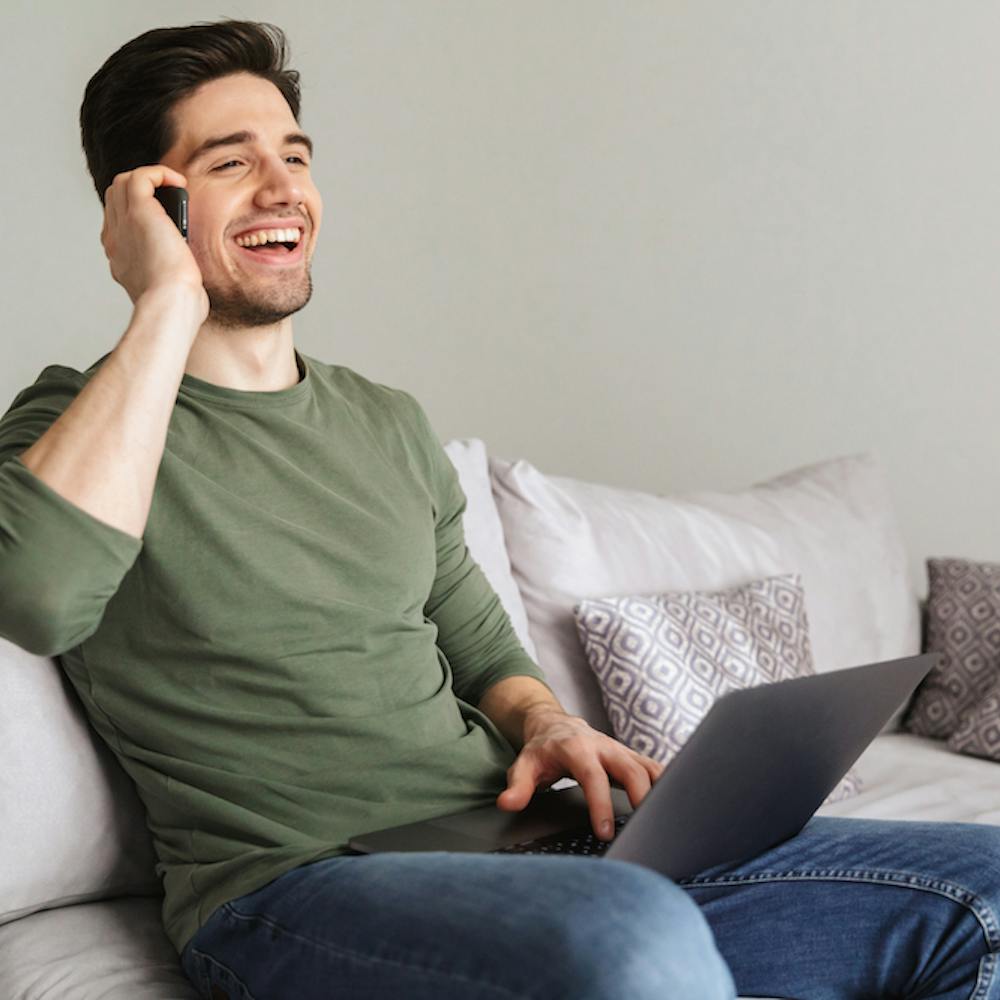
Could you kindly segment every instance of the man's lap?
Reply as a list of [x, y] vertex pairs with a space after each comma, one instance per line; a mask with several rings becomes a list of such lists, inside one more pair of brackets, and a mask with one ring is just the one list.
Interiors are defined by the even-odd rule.
[[[335, 971], [310, 976], [337, 975], [345, 996], [378, 996], [381, 982], [387, 995], [403, 981], [424, 984], [408, 996], [554, 997], [575, 995], [564, 976], [590, 981], [603, 972], [618, 983], [630, 968], [654, 978], [661, 971], [641, 968], [648, 954], [697, 957], [691, 975], [720, 981], [714, 950], [701, 933], [706, 919], [742, 994], [830, 997], [917, 994], [916, 971], [940, 988], [926, 996], [968, 997], [984, 954], [997, 948], [996, 914], [1000, 908], [1000, 829], [952, 824], [913, 824], [817, 818], [797, 837], [746, 864], [716, 868], [678, 887], [645, 869], [623, 863], [588, 859], [432, 853], [333, 858], [288, 873], [271, 885], [220, 908], [185, 953], [185, 967], [195, 981], [215, 962], [236, 973], [240, 954], [270, 948], [268, 968], [283, 960], [300, 972], [306, 951], [323, 954]], [[978, 997], [994, 997], [985, 969]], [[698, 903], [702, 913], [684, 904], [685, 893]], [[583, 962], [567, 973], [566, 956]], [[274, 995], [258, 985], [255, 1000]]]
[[733, 986], [703, 917], [687, 895], [672, 883], [632, 864], [577, 858], [427, 852], [336, 857], [304, 866], [217, 910], [184, 951], [184, 969], [205, 997], [221, 983], [230, 1000], [274, 1000], [315, 997], [491, 1000], [687, 996], [730, 1000]]

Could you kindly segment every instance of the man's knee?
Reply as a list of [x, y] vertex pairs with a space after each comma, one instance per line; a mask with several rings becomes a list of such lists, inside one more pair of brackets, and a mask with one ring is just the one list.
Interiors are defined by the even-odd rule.
[[705, 1000], [729, 1000], [736, 995], [731, 976], [716, 947], [712, 933], [701, 911], [685, 892], [665, 878], [631, 863], [608, 861], [595, 862], [595, 878], [587, 886], [562, 929], [558, 960], [572, 981], [564, 995], [595, 1000], [624, 996], [639, 997], [696, 996]]
[[1000, 925], [1000, 826], [966, 823], [936, 823], [920, 822], [896, 830], [896, 834], [907, 846], [907, 854], [903, 862], [895, 862], [906, 871], [916, 872], [935, 882], [942, 882], [948, 894], [965, 902], [993, 927]]

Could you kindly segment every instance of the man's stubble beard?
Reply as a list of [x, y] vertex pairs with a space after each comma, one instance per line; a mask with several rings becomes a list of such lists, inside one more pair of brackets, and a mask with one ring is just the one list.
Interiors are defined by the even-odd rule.
[[210, 309], [208, 320], [223, 328], [256, 327], [272, 325], [302, 309], [310, 301], [313, 290], [311, 272], [307, 267], [304, 273], [286, 284], [277, 283], [266, 289], [222, 289], [206, 284], [205, 289], [209, 299]]

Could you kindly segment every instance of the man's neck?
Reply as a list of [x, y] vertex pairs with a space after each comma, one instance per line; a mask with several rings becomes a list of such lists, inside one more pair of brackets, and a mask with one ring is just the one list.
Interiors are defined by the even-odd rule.
[[185, 369], [186, 374], [218, 386], [244, 391], [276, 391], [294, 386], [301, 378], [296, 362], [290, 317], [275, 326], [243, 329], [219, 328], [208, 322], [203, 326], [190, 351]]

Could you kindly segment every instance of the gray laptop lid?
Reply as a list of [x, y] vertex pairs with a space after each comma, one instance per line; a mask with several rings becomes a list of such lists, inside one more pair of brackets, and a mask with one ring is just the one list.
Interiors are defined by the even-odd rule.
[[[750, 858], [796, 834], [934, 664], [937, 655], [929, 654], [805, 677], [731, 692], [719, 698], [603, 855], [642, 864], [675, 879], [687, 878], [711, 866]], [[589, 829], [589, 815], [582, 791], [578, 787], [538, 794], [521, 813], [506, 813], [493, 806], [352, 837], [349, 847], [361, 852], [440, 850], [487, 852], [559, 832]], [[631, 812], [624, 790], [611, 790], [617, 815]]]

